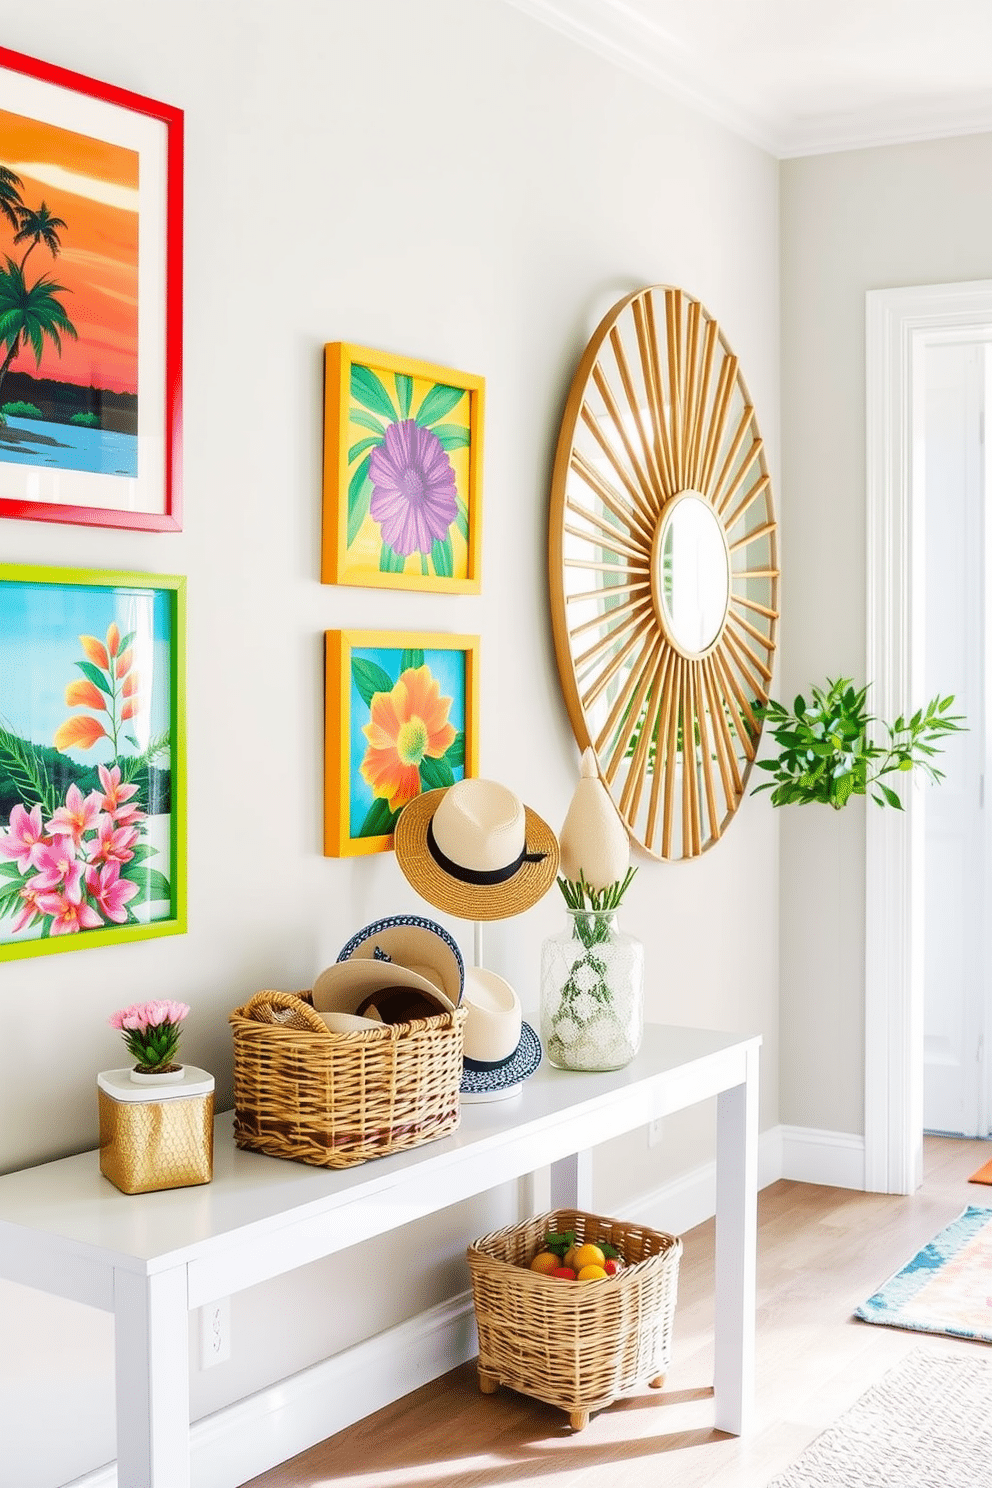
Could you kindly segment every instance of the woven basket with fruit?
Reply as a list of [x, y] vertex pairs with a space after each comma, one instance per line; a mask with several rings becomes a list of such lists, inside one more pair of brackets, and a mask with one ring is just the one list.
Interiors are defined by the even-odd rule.
[[568, 1411], [573, 1431], [586, 1426], [590, 1412], [610, 1404], [622, 1394], [646, 1382], [660, 1389], [669, 1365], [681, 1240], [634, 1223], [561, 1209], [499, 1230], [475, 1242], [467, 1251], [479, 1339], [479, 1380], [482, 1393], [494, 1393], [501, 1384]]

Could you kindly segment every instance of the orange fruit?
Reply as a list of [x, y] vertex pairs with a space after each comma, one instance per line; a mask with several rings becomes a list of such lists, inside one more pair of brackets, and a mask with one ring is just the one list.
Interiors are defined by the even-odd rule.
[[579, 1270], [590, 1265], [603, 1268], [605, 1260], [604, 1252], [596, 1245], [588, 1242], [577, 1247], [575, 1252], [574, 1261], [575, 1269]]
[[578, 1248], [575, 1244], [565, 1254], [562, 1264], [576, 1271], [575, 1259]]
[[587, 1264], [578, 1271], [577, 1280], [607, 1279], [607, 1273], [602, 1266], [594, 1264]]
[[560, 1264], [558, 1256], [551, 1251], [544, 1251], [537, 1254], [530, 1263], [530, 1270], [543, 1274], [551, 1274]]

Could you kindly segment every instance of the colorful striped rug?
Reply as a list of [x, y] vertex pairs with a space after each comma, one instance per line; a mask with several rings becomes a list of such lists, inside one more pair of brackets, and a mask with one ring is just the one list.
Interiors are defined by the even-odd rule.
[[992, 1343], [992, 1208], [969, 1206], [858, 1309], [855, 1316], [868, 1322]]

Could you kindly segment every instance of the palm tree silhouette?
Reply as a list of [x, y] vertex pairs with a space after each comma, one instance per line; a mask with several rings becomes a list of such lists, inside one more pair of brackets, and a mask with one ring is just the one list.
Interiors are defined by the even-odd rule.
[[0, 217], [4, 217], [16, 228], [20, 226], [20, 214], [24, 208], [20, 192], [22, 184], [21, 178], [6, 166], [0, 165]]
[[32, 239], [20, 266], [23, 271], [30, 253], [43, 240], [54, 258], [59, 254], [61, 246], [58, 229], [67, 230], [67, 224], [64, 220], [52, 215], [44, 200], [36, 211], [22, 205], [19, 212], [19, 229], [14, 238], [16, 244]]
[[6, 269], [0, 271], [0, 342], [7, 343], [7, 350], [0, 368], [0, 391], [11, 364], [22, 347], [30, 346], [35, 355], [36, 365], [40, 366], [46, 336], [61, 354], [63, 334], [77, 340], [77, 332], [58, 296], [69, 291], [45, 275], [29, 288], [24, 277], [23, 267], [6, 255]]

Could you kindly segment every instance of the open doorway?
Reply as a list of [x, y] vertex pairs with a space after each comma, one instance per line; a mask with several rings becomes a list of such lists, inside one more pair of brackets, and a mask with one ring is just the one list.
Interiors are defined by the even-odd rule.
[[946, 773], [941, 789], [924, 794], [924, 1024], [923, 1124], [925, 1132], [978, 1138], [989, 1134], [989, 1106], [984, 1071], [984, 1049], [990, 993], [989, 918], [986, 908], [990, 886], [987, 793], [988, 770], [987, 683], [989, 640], [987, 495], [989, 488], [985, 430], [992, 383], [990, 376], [991, 328], [927, 334], [922, 345], [922, 395], [914, 400], [913, 463], [923, 466], [924, 696], [954, 694], [954, 711], [967, 717], [968, 732], [949, 737], [940, 766]]
[[[909, 715], [925, 698], [928, 679], [942, 692], [957, 690], [927, 667], [927, 558], [926, 463], [922, 435], [928, 349], [942, 345], [992, 342], [992, 280], [868, 292], [866, 309], [867, 389], [867, 676], [872, 682], [873, 711], [885, 719]], [[866, 850], [865, 1115], [865, 1187], [880, 1192], [911, 1193], [921, 1185], [926, 1063], [927, 971], [926, 967], [927, 805], [934, 794], [902, 782], [903, 813], [868, 811]], [[990, 1025], [987, 995], [980, 998], [978, 1042], [972, 1072], [988, 1131]], [[936, 1029], [931, 1015], [932, 1053], [947, 1033]], [[984, 740], [989, 735], [981, 718], [979, 728], [984, 789]], [[979, 934], [983, 982], [987, 959], [983, 934]], [[974, 806], [970, 814], [985, 820], [991, 813]], [[984, 677], [984, 636], [979, 639]], [[968, 987], [975, 993], [974, 965]], [[974, 911], [967, 922], [975, 929]]]

